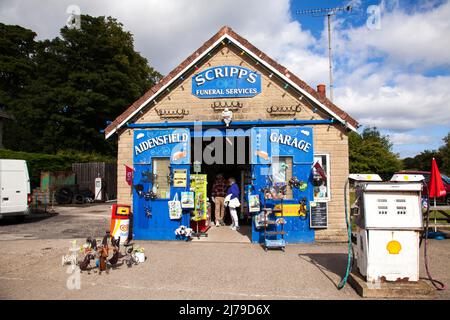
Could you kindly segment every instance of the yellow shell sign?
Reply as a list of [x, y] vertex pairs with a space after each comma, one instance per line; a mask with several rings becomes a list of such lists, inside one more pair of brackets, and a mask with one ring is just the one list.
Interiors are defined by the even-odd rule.
[[388, 250], [389, 254], [399, 254], [402, 248], [401, 244], [397, 241], [395, 240], [393, 240], [387, 243], [386, 249]]

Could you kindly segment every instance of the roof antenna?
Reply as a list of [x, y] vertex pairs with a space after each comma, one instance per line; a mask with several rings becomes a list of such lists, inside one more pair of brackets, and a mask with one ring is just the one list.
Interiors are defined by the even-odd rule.
[[333, 89], [332, 66], [332, 60], [331, 37], [331, 30], [330, 21], [331, 17], [339, 12], [343, 11], [350, 12], [352, 9], [351, 5], [348, 5], [344, 7], [327, 8], [323, 8], [306, 10], [297, 10], [296, 13], [300, 15], [305, 14], [312, 14], [314, 17], [327, 16], [328, 28], [328, 42], [329, 64], [329, 74], [330, 100], [333, 101]]

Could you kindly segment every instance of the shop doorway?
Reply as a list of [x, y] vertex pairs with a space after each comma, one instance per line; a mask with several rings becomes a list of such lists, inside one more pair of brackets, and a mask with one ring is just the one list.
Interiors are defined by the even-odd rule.
[[[209, 209], [209, 222], [210, 226], [207, 231], [208, 237], [201, 237], [199, 241], [228, 242], [251, 242], [252, 224], [251, 216], [248, 211], [246, 192], [246, 188], [251, 182], [250, 147], [250, 140], [248, 136], [243, 135], [241, 136], [225, 136], [195, 137], [191, 138], [191, 174], [199, 173], [207, 175], [207, 193]], [[237, 210], [240, 228], [238, 231], [231, 230], [230, 227], [232, 220], [229, 212], [229, 208], [225, 208], [224, 226], [216, 227], [214, 223], [216, 206], [212, 199], [212, 191], [214, 182], [218, 174], [222, 174], [225, 179], [234, 178], [240, 190], [240, 196], [239, 200], [241, 205]]]

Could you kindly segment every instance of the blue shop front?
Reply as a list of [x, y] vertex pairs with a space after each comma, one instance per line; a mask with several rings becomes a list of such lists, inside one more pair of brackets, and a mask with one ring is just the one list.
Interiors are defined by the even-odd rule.
[[[133, 156], [134, 171], [133, 191], [134, 235], [136, 239], [155, 240], [187, 240], [181, 235], [175, 233], [181, 227], [192, 228], [196, 237], [208, 232], [208, 227], [214, 220], [214, 206], [209, 186], [199, 186], [198, 177], [203, 177], [202, 184], [211, 185], [219, 170], [227, 179], [232, 174], [236, 179], [242, 192], [241, 205], [238, 209], [243, 227], [247, 224], [248, 235], [253, 243], [263, 243], [267, 240], [283, 241], [287, 243], [314, 242], [314, 229], [310, 227], [309, 206], [313, 199], [313, 171], [314, 149], [312, 128], [305, 126], [281, 126], [277, 127], [263, 126], [248, 121], [241, 125], [235, 123], [234, 129], [222, 127], [204, 128], [200, 131], [195, 128], [176, 128], [179, 124], [173, 123], [174, 128], [160, 129], [134, 129]], [[238, 156], [229, 159], [216, 158], [211, 165], [205, 157], [205, 152], [211, 144], [200, 143], [207, 139], [222, 140], [226, 146], [222, 149], [213, 146], [226, 156], [232, 153], [245, 154], [240, 160]], [[234, 149], [227, 148], [229, 141], [233, 141]], [[173, 210], [173, 203], [182, 208]], [[241, 142], [245, 150], [238, 148]], [[195, 158], [194, 153], [198, 153], [201, 157]], [[171, 211], [182, 211], [177, 214]], [[201, 152], [195, 152], [197, 147]]]
[[[267, 247], [282, 247], [290, 243], [310, 243], [316, 240], [342, 240], [346, 233], [343, 213], [344, 199], [343, 187], [348, 173], [348, 132], [358, 126], [357, 122], [326, 98], [325, 85], [320, 85], [314, 90], [288, 70], [275, 62], [229, 28], [225, 27], [130, 106], [104, 130], [106, 138], [118, 136], [118, 203], [132, 206], [132, 233], [137, 240], [176, 240], [181, 241], [206, 237], [213, 239], [218, 233], [235, 236], [237, 232], [246, 237], [249, 242], [263, 244]], [[226, 206], [224, 219], [220, 218], [221, 198], [213, 189], [217, 176], [223, 176], [229, 183], [234, 182], [238, 188], [236, 215]], [[229, 229], [237, 214], [240, 230]], [[132, 180], [129, 168], [122, 176], [124, 165], [133, 169]]]

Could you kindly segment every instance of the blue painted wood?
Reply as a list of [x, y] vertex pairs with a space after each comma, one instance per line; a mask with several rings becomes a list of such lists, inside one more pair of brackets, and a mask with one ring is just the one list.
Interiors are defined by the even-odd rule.
[[[190, 141], [189, 130], [185, 129], [175, 129], [171, 130], [165, 129], [163, 130], [136, 130], [134, 133], [134, 147], [145, 141], [176, 133], [181, 135], [185, 134], [189, 135], [186, 141], [182, 141], [175, 143], [163, 143], [157, 145], [161, 140], [153, 140], [157, 143], [152, 143], [152, 147], [145, 150], [142, 148], [134, 148], [134, 173], [133, 186], [141, 184], [145, 192], [152, 190], [152, 184], [143, 173], [147, 172], [152, 173], [152, 160], [156, 157], [165, 157], [170, 158], [171, 170], [176, 169], [187, 169], [187, 186], [182, 188], [170, 186], [170, 199], [161, 199], [147, 200], [133, 188], [133, 205], [134, 223], [133, 227], [134, 237], [137, 240], [184, 240], [176, 237], [175, 230], [181, 225], [189, 226], [190, 215], [188, 210], [184, 211], [181, 219], [172, 221], [169, 217], [168, 202], [178, 193], [178, 199], [181, 200], [181, 192], [189, 189], [189, 179]], [[182, 158], [174, 157], [175, 152], [179, 152], [184, 150], [187, 154]], [[150, 209], [152, 214], [149, 218], [146, 214], [146, 208]]]
[[[293, 199], [284, 200], [283, 204], [298, 204], [301, 199], [306, 198], [307, 212], [309, 212], [309, 202], [313, 200], [313, 181], [312, 168], [314, 156], [313, 145], [313, 133], [311, 128], [298, 127], [296, 128], [252, 128], [251, 145], [253, 160], [252, 162], [253, 194], [259, 194], [262, 206], [266, 203], [267, 206], [272, 208], [281, 201], [279, 200], [265, 200], [263, 192], [261, 190], [270, 184], [269, 175], [271, 171], [271, 165], [272, 156], [291, 156], [293, 159], [293, 176], [295, 176], [300, 180], [307, 182], [308, 187], [304, 192], [297, 189], [293, 189]], [[309, 215], [304, 220], [300, 217], [284, 217], [286, 221], [284, 228], [285, 233], [284, 240], [288, 243], [309, 243], [314, 242], [315, 230], [310, 228]], [[283, 144], [272, 142], [268, 144], [263, 144], [270, 136], [273, 131], [279, 134], [288, 135], [310, 143], [311, 145], [307, 152], [298, 148]], [[264, 243], [264, 228], [256, 229], [254, 221], [252, 224], [252, 243]], [[255, 157], [257, 150], [261, 150], [268, 153], [268, 159], [263, 159]], [[269, 231], [281, 231], [281, 226], [271, 225], [266, 229]], [[280, 236], [272, 235], [268, 239], [276, 239]], [[258, 133], [260, 141], [257, 140]]]

